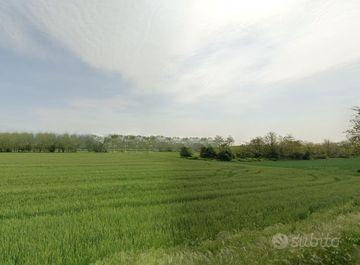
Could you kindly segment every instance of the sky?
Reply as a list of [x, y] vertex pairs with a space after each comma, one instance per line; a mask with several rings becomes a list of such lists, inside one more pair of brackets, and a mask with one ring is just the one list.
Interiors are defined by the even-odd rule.
[[337, 141], [345, 139], [352, 106], [360, 105], [360, 0], [354, 0], [171, 0], [65, 0], [61, 1], [49, 0], [0, 0], [0, 131], [13, 131], [87, 133], [104, 135], [109, 133], [178, 136], [199, 136], [232, 135], [239, 143], [271, 131], [284, 135], [290, 134], [303, 140], [319, 142], [325, 139]]

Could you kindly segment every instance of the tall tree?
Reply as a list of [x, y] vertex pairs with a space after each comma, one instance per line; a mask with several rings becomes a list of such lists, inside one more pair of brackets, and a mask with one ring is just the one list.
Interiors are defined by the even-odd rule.
[[224, 144], [225, 142], [224, 138], [221, 136], [217, 135], [214, 139], [214, 143], [216, 147], [218, 147]]
[[233, 137], [229, 135], [226, 139], [225, 141], [228, 146], [229, 146], [233, 145], [235, 141]]
[[267, 158], [274, 159], [279, 159], [280, 154], [279, 153], [279, 149], [278, 138], [275, 132], [269, 132], [264, 138], [266, 153]]
[[358, 106], [353, 108], [354, 113], [355, 111], [353, 119], [350, 120], [351, 124], [351, 128], [347, 131], [349, 139], [355, 147], [358, 152], [360, 152], [360, 107]]

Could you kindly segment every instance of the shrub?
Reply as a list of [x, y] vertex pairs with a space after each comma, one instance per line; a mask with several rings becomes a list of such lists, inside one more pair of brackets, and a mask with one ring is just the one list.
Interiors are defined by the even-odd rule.
[[340, 154], [339, 153], [338, 158], [351, 158], [351, 155], [350, 154], [346, 154], [342, 153], [344, 154]]
[[306, 151], [303, 156], [303, 160], [311, 160], [312, 158], [312, 156], [310, 152], [308, 151]]
[[192, 151], [189, 147], [183, 146], [182, 148], [181, 146], [180, 152], [180, 156], [185, 158], [188, 157], [192, 157]]
[[50, 145], [48, 149], [49, 152], [55, 152], [56, 150], [56, 146], [54, 145]]
[[200, 150], [200, 157], [203, 158], [215, 159], [217, 155], [215, 149], [211, 146], [202, 146]]
[[242, 145], [244, 146], [240, 146], [236, 151], [235, 149], [236, 157], [239, 159], [245, 159], [254, 158], [254, 154], [251, 151], [249, 147]]
[[280, 159], [280, 154], [275, 151], [270, 151], [266, 154], [266, 158], [270, 160], [276, 161]]
[[221, 146], [219, 151], [217, 155], [217, 159], [223, 161], [231, 161], [234, 157], [234, 156], [231, 150], [228, 146]]
[[326, 159], [329, 157], [325, 154], [317, 154], [313, 156], [315, 160], [316, 159]]
[[290, 154], [290, 159], [296, 160], [300, 160], [304, 159], [304, 153], [300, 152], [294, 152]]

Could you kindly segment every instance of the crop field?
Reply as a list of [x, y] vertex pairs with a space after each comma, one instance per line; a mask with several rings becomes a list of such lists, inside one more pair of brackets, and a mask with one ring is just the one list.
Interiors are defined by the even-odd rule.
[[[329, 231], [347, 239], [351, 244], [344, 243], [335, 253], [331, 250], [316, 249], [317, 255], [330, 260], [339, 259], [339, 263], [324, 263], [329, 264], [350, 264], [356, 260], [356, 247], [360, 242], [360, 162], [359, 158], [285, 162], [221, 162], [179, 158], [177, 153], [133, 153], [73, 153], [63, 154], [21, 153], [0, 154], [0, 264], [224, 264], [280, 264], [292, 260], [292, 264], [306, 264], [299, 262], [301, 258], [310, 264], [322, 264], [311, 259], [312, 253], [310, 249], [291, 251], [274, 249], [269, 242], [274, 233], [293, 233], [297, 231], [318, 232]], [[350, 261], [348, 251], [353, 257]]]

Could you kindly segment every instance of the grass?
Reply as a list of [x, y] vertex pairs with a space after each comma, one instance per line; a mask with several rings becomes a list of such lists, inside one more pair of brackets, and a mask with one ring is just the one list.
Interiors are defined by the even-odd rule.
[[[269, 229], [273, 232], [306, 228], [312, 219], [327, 223], [329, 215], [340, 222], [357, 218], [360, 195], [360, 176], [357, 171], [360, 163], [360, 158], [309, 161], [273, 162], [224, 162], [182, 159], [173, 153], [114, 153], [102, 154], [88, 153], [66, 154], [0, 154], [0, 264], [115, 264], [136, 263], [139, 256], [151, 259], [157, 264], [166, 257], [181, 265], [178, 253], [184, 253], [185, 257], [192, 257], [189, 253], [198, 254], [199, 259], [192, 264], [240, 264], [240, 260], [253, 259], [267, 262], [271, 258], [278, 258], [274, 249], [268, 257], [257, 248], [251, 242], [262, 242]], [[231, 252], [223, 257], [222, 251], [229, 250], [226, 245], [236, 250], [239, 234], [242, 242], [249, 242], [249, 255], [240, 257]], [[307, 254], [291, 254], [283, 256], [288, 260]], [[234, 263], [226, 262], [225, 258], [238, 257]], [[221, 235], [225, 235], [228, 240], [218, 242]], [[358, 231], [350, 228], [346, 232], [352, 233]], [[222, 257], [225, 263], [218, 262], [218, 257]], [[213, 259], [205, 257], [211, 253]], [[351, 209], [344, 213], [343, 209]]]
[[[145, 264], [150, 265], [168, 265], [172, 264], [193, 265], [212, 264], [210, 265], [247, 264], [261, 265], [298, 264], [359, 264], [360, 260], [360, 220], [359, 207], [351, 203], [329, 210], [315, 213], [306, 220], [299, 221], [288, 224], [278, 224], [267, 227], [261, 230], [244, 229], [238, 232], [232, 233], [220, 233], [216, 239], [205, 241], [195, 247], [180, 247], [168, 249], [159, 249], [133, 253], [119, 252], [112, 256], [97, 262], [96, 265], [134, 264], [139, 265]], [[308, 245], [312, 237], [317, 238], [328, 237], [331, 239], [338, 238], [340, 243], [334, 247], [323, 248], [321, 247], [312, 248], [302, 247], [289, 247], [279, 250], [274, 248], [271, 241], [272, 237], [280, 232], [288, 237], [301, 235], [302, 239], [308, 237], [308, 241], [302, 241], [302, 246]]]

